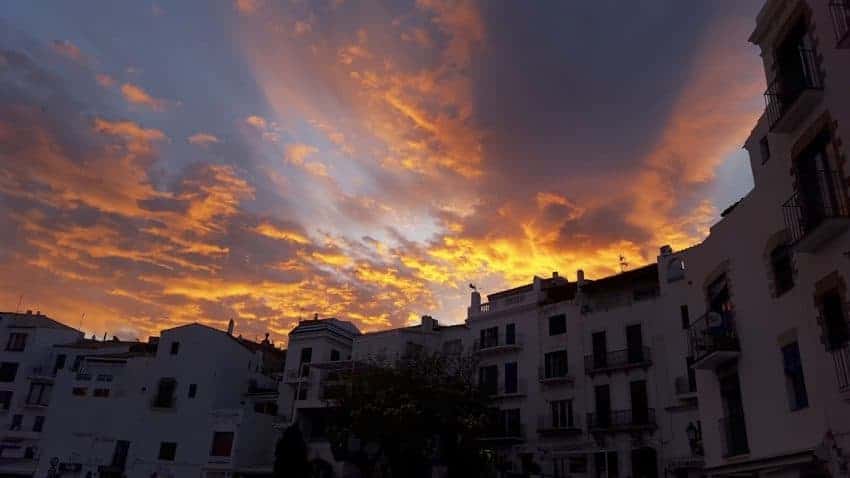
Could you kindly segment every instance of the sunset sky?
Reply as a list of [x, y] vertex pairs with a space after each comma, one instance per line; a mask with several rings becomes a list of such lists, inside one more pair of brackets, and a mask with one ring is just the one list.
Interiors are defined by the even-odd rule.
[[572, 280], [580, 267], [592, 278], [616, 272], [620, 253], [636, 266], [654, 260], [661, 244], [685, 247], [703, 238], [721, 210], [749, 190], [752, 181], [747, 159], [740, 147], [762, 109], [764, 81], [757, 50], [746, 41], [762, 0], [684, 1], [503, 2], [304, 0], [207, 0], [164, 2], [3, 2], [0, 19], [0, 310], [35, 309], [88, 332], [140, 339], [174, 324], [197, 321], [223, 328], [232, 316], [238, 333], [253, 339], [267, 332], [280, 343], [299, 319], [317, 314], [351, 320], [364, 331], [404, 325], [427, 313], [447, 324], [464, 321], [470, 281], [488, 293], [558, 271]]

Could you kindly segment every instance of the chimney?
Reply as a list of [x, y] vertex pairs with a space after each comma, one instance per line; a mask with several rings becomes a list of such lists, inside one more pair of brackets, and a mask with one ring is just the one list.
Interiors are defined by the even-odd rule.
[[558, 279], [559, 277], [559, 273], [556, 271], [555, 270], [552, 274], [552, 278], [554, 279]]
[[227, 334], [232, 336], [233, 334], [235, 324], [233, 319], [231, 318], [228, 323], [227, 332]]
[[477, 290], [473, 290], [471, 294], [471, 300], [470, 304], [469, 315], [476, 315], [480, 313], [481, 305], [481, 295]]
[[33, 310], [30, 309], [26, 310], [26, 315], [32, 315], [32, 311]]
[[578, 269], [576, 273], [576, 277], [577, 277], [576, 281], [579, 286], [581, 286], [584, 282], [585, 281], [584, 272], [582, 269]]
[[422, 331], [427, 332], [433, 331], [436, 329], [437, 321], [432, 318], [433, 317], [424, 314], [421, 318], [421, 325]]
[[671, 246], [669, 245], [665, 245], [660, 248], [660, 255], [663, 256], [667, 256], [672, 254], [673, 250]]

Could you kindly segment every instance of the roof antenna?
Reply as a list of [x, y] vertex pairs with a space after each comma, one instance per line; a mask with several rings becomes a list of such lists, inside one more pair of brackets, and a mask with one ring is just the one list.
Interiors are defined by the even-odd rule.
[[626, 257], [621, 253], [619, 256], [619, 264], [621, 273], [625, 272], [628, 268], [630, 264], [626, 261]]
[[23, 294], [21, 294], [18, 301], [15, 312], [18, 313], [20, 313], [20, 311], [22, 303], [23, 298]]

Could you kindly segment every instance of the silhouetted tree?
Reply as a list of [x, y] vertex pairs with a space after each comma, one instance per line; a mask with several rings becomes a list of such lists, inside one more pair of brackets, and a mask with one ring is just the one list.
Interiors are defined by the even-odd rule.
[[275, 458], [273, 470], [273, 474], [275, 478], [309, 478], [311, 474], [310, 471], [310, 466], [307, 459], [307, 446], [304, 440], [298, 422], [288, 426], [278, 441], [275, 448]]
[[329, 395], [338, 405], [328, 433], [335, 445], [346, 450], [348, 460], [357, 463], [368, 477], [377, 463], [386, 462], [392, 477], [429, 477], [431, 465], [440, 464], [448, 466], [449, 476], [479, 476], [485, 464], [478, 440], [488, 421], [487, 399], [480, 392], [474, 380], [475, 363], [466, 357], [447, 358], [443, 356], [418, 353], [394, 363], [378, 362], [354, 368]]

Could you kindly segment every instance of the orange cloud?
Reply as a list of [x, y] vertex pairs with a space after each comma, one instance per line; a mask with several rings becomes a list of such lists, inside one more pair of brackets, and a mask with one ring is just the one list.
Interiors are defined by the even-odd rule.
[[87, 60], [85, 54], [73, 43], [67, 40], [54, 40], [51, 45], [54, 51], [76, 62], [83, 62]]
[[168, 103], [164, 100], [155, 98], [139, 86], [129, 83], [124, 83], [121, 88], [121, 91], [125, 99], [130, 103], [147, 106], [155, 111], [163, 111]]
[[191, 144], [204, 147], [220, 142], [219, 138], [211, 134], [200, 132], [202, 133], [197, 133], [187, 138], [187, 141]]

